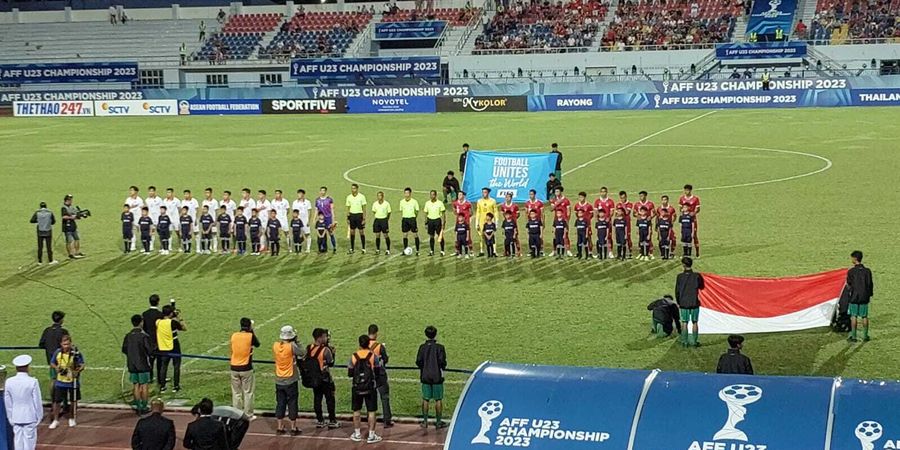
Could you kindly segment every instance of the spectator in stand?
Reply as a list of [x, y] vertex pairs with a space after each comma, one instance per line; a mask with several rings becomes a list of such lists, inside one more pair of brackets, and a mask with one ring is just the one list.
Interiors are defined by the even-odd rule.
[[117, 9], [114, 5], [110, 5], [108, 9], [109, 16], [109, 20], [110, 24], [116, 25], [118, 22], [118, 16]]
[[807, 27], [804, 23], [802, 19], [799, 19], [794, 32], [797, 39], [803, 40], [807, 39]]
[[206, 36], [206, 27], [205, 22], [201, 20], [200, 24], [199, 25], [199, 42], [203, 42], [205, 40]]
[[443, 371], [447, 368], [446, 351], [443, 345], [436, 342], [436, 338], [438, 331], [434, 326], [428, 326], [425, 330], [426, 341], [419, 348], [416, 360], [416, 365], [420, 371], [420, 380], [422, 384], [422, 394], [423, 398], [422, 407], [423, 420], [421, 426], [427, 429], [430, 401], [435, 401], [435, 428], [440, 429], [447, 426], [442, 419], [442, 402], [444, 391], [444, 382]]
[[216, 19], [219, 24], [224, 24], [226, 21], [227, 15], [224, 11], [224, 10], [220, 8], [217, 14], [217, 15]]

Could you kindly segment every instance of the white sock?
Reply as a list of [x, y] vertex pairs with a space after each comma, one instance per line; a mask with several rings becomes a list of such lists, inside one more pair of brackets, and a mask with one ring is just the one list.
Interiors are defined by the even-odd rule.
[[306, 235], [306, 248], [307, 252], [309, 252], [311, 247], [311, 240], [309, 235]]
[[375, 434], [374, 430], [369, 430], [368, 435], [370, 437], [374, 436]]
[[360, 435], [360, 429], [358, 428], [355, 429], [355, 434], [358, 435]]

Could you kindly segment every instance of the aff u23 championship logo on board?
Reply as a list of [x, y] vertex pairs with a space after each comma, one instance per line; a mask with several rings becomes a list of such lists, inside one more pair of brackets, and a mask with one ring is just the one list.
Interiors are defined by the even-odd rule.
[[561, 441], [573, 443], [602, 443], [608, 441], [611, 436], [609, 432], [575, 430], [565, 429], [561, 421], [548, 419], [521, 417], [502, 417], [494, 432], [494, 422], [501, 418], [505, 411], [504, 404], [497, 400], [489, 400], [482, 403], [477, 412], [480, 422], [479, 432], [471, 439], [471, 444], [479, 444], [503, 447], [529, 447], [538, 440]]

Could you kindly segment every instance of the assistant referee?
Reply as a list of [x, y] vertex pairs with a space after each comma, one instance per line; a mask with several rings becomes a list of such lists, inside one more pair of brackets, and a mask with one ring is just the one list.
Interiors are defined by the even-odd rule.
[[367, 204], [365, 196], [359, 192], [359, 186], [355, 183], [351, 185], [351, 192], [346, 199], [346, 205], [348, 212], [348, 219], [350, 238], [350, 249], [347, 254], [353, 254], [355, 251], [356, 233], [359, 232], [361, 245], [361, 250], [364, 255], [366, 251], [366, 244], [364, 231], [365, 225], [365, 208]]

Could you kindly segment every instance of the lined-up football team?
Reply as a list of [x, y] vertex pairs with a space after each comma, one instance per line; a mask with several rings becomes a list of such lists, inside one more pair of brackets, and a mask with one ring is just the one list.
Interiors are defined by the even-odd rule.
[[[479, 240], [478, 256], [545, 256], [545, 235], [549, 232], [550, 254], [558, 257], [575, 256], [579, 258], [630, 259], [636, 246], [640, 260], [653, 259], [656, 247], [663, 259], [673, 258], [680, 248], [684, 256], [700, 256], [697, 221], [701, 201], [686, 184], [675, 208], [667, 195], [661, 196], [659, 206], [649, 200], [645, 191], [640, 192], [638, 201], [632, 203], [624, 191], [619, 192], [617, 201], [610, 198], [607, 187], [601, 188], [598, 198], [592, 201], [581, 191], [574, 202], [567, 198], [562, 185], [556, 185], [547, 203], [537, 199], [534, 189], [522, 205], [514, 203], [511, 193], [500, 204], [492, 197], [490, 188], [482, 188], [481, 197], [473, 205], [462, 191], [450, 193], [457, 198], [447, 205], [433, 189], [421, 207], [410, 188], [406, 188], [401, 199], [394, 203], [399, 213], [404, 255], [419, 254], [421, 245], [418, 227], [421, 213], [429, 240], [429, 255], [445, 255], [446, 233], [455, 234], [455, 256], [462, 258], [476, 256], [472, 241]], [[310, 253], [314, 239], [319, 253], [337, 252], [335, 203], [323, 185], [315, 199], [310, 200], [303, 189], [296, 190], [296, 200], [290, 201], [278, 189], [270, 200], [266, 190], [257, 190], [255, 199], [250, 188], [243, 188], [237, 201], [227, 189], [217, 200], [212, 188], [206, 188], [199, 202], [188, 189], [178, 199], [173, 188], [166, 189], [164, 196], [159, 196], [154, 186], [149, 186], [146, 198], [141, 198], [139, 187], [131, 186], [121, 214], [124, 253], [139, 250], [145, 254], [152, 254], [158, 244], [160, 254], [170, 254], [174, 248], [184, 253], [261, 254], [280, 255], [283, 241], [289, 253]], [[346, 200], [349, 253], [355, 253], [358, 235], [361, 253], [365, 253], [367, 220], [371, 214], [376, 253], [391, 251], [390, 229], [394, 210], [381, 191], [371, 205], [354, 183]], [[448, 210], [456, 216], [452, 222], [447, 220]], [[570, 228], [574, 228], [574, 239], [570, 239]]]

